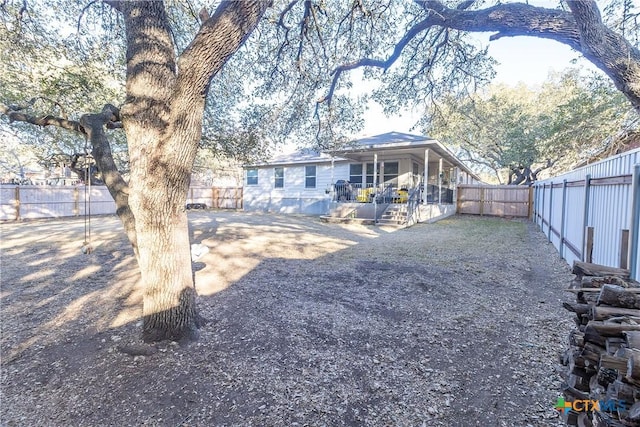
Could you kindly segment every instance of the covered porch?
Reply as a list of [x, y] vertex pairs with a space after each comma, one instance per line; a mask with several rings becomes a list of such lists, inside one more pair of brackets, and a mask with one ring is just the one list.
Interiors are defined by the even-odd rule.
[[447, 149], [436, 140], [421, 136], [403, 134], [394, 132], [356, 141], [347, 147], [332, 153], [335, 157], [348, 160], [348, 177], [342, 167], [340, 176], [336, 176], [332, 162], [331, 188], [327, 189], [331, 196], [331, 216], [335, 218], [353, 218], [368, 219], [374, 222], [390, 222], [410, 225], [432, 217], [426, 212], [450, 213], [455, 202], [457, 185], [478, 182], [477, 177]]

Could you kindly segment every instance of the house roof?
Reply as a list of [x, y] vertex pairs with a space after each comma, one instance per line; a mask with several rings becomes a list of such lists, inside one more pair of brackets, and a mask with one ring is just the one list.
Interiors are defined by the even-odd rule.
[[346, 146], [345, 150], [354, 149], [374, 149], [387, 147], [414, 146], [423, 144], [428, 141], [435, 141], [434, 139], [427, 136], [409, 134], [397, 132], [388, 132], [388, 133], [367, 137], [353, 141]]
[[391, 132], [383, 134], [364, 138], [352, 142], [340, 150], [336, 150], [334, 154], [354, 160], [361, 161], [365, 159], [370, 153], [387, 154], [393, 155], [402, 154], [410, 154], [422, 159], [425, 157], [426, 150], [429, 149], [431, 159], [436, 158], [441, 158], [449, 165], [453, 167], [457, 167], [479, 180], [475, 173], [471, 170], [450, 151], [438, 141], [428, 136], [408, 134], [397, 132]]
[[[261, 162], [248, 165], [244, 167], [284, 165], [312, 163], [316, 163], [331, 162], [332, 158], [330, 154], [308, 149], [303, 149], [290, 153], [280, 154], [271, 158], [271, 159], [265, 162]], [[347, 160], [333, 157], [334, 161], [345, 161]]]
[[341, 162], [350, 160], [361, 161], [372, 161], [371, 156], [375, 153], [387, 156], [402, 154], [409, 154], [424, 159], [425, 152], [428, 148], [432, 160], [442, 158], [449, 166], [458, 167], [478, 180], [476, 174], [472, 171], [444, 146], [438, 141], [427, 136], [395, 132], [387, 133], [358, 139], [346, 144], [344, 148], [332, 151], [333, 157], [328, 153], [304, 149], [288, 154], [279, 155], [266, 162], [244, 166], [248, 167], [271, 166], [281, 165], [332, 162]]

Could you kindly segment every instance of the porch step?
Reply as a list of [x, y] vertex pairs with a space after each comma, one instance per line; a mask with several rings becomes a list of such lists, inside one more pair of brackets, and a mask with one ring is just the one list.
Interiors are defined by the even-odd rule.
[[408, 218], [407, 204], [390, 204], [384, 212], [378, 221], [379, 224], [398, 225], [406, 225]]

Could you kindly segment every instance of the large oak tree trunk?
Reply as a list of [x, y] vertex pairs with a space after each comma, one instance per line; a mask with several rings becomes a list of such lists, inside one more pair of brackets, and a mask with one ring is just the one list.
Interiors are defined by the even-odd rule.
[[193, 164], [201, 137], [204, 108], [210, 80], [242, 44], [255, 27], [268, 6], [268, 2], [246, 1], [224, 2], [211, 18], [207, 18], [191, 44], [177, 58], [163, 2], [122, 2], [114, 5], [123, 13], [127, 35], [127, 99], [119, 113], [127, 136], [131, 169], [129, 204], [134, 217], [142, 284], [144, 290], [143, 307], [143, 336], [146, 341], [170, 340], [192, 340], [197, 338], [200, 319], [196, 309], [188, 227], [185, 205]]

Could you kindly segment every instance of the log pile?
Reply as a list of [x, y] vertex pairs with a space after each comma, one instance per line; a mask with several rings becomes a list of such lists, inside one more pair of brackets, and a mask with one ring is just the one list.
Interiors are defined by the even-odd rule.
[[568, 291], [575, 294], [577, 301], [564, 303], [564, 307], [575, 314], [576, 327], [569, 333], [569, 347], [562, 357], [563, 391], [565, 402], [559, 401], [558, 407], [568, 425], [584, 427], [625, 426], [640, 426], [640, 284], [629, 279], [629, 271], [586, 263], [576, 262], [573, 267], [575, 278]]

